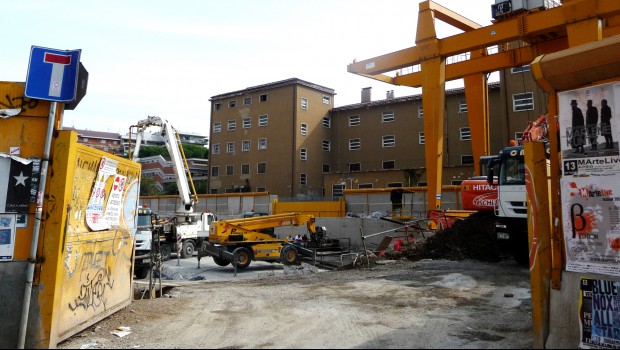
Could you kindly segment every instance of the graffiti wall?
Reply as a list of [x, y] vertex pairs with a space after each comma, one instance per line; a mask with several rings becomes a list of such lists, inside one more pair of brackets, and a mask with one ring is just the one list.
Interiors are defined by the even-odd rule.
[[[129, 304], [132, 299], [132, 267], [139, 188], [140, 165], [79, 144], [62, 131], [57, 146], [58, 152], [67, 154], [67, 165], [66, 174], [62, 174], [64, 165], [54, 169], [53, 181], [50, 185], [50, 195], [57, 199], [50, 201], [50, 217], [60, 229], [60, 238], [55, 243], [46, 231], [46, 249], [50, 252], [58, 250], [56, 276], [42, 274], [42, 284], [52, 283], [55, 291], [51, 329], [52, 344], [62, 340], [83, 329]], [[46, 226], [54, 236], [54, 225]]]

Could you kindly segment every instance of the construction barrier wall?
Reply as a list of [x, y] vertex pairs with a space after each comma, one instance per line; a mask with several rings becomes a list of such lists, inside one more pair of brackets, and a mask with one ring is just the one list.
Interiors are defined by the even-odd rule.
[[[425, 218], [428, 213], [427, 187], [405, 187], [403, 188], [365, 189], [353, 190], [345, 190], [344, 194], [346, 205], [346, 212], [348, 216], [369, 217], [377, 217], [384, 216], [414, 218]], [[442, 186], [442, 209], [447, 210], [458, 210], [462, 209], [462, 204], [460, 190], [460, 186]], [[392, 192], [397, 191], [402, 193], [399, 198], [400, 206], [394, 206]]]
[[72, 131], [59, 131], [54, 147], [45, 206], [39, 257], [43, 258], [37, 270], [32, 300], [35, 307], [31, 308], [27, 346], [40, 348], [53, 347], [59, 342], [129, 305], [133, 298], [133, 255], [141, 168], [139, 164], [77, 143], [77, 133]]
[[[29, 255], [32, 238], [36, 197], [29, 199], [28, 208], [22, 213], [7, 212], [4, 208], [0, 208], [0, 237], [0, 246], [2, 250], [0, 262], [0, 333], [0, 348], [17, 348], [22, 308], [26, 283], [27, 261]], [[40, 162], [44, 154], [44, 145], [50, 109], [50, 102], [27, 98], [24, 94], [25, 87], [24, 83], [14, 82], [0, 82], [0, 109], [20, 110], [18, 115], [11, 117], [0, 117], [0, 154], [8, 155], [13, 154], [22, 158]], [[0, 191], [8, 192], [8, 185], [4, 176], [0, 185]], [[0, 157], [0, 162], [11, 163], [11, 158]], [[7, 233], [13, 237], [5, 237]], [[30, 186], [32, 182], [25, 182]]]
[[292, 212], [314, 215], [316, 218], [325, 217], [341, 217], [345, 216], [345, 202], [342, 197], [339, 201], [323, 201], [301, 202], [281, 202], [275, 199], [272, 204], [273, 214], [280, 214]]
[[[203, 194], [198, 195], [198, 202], [196, 206], [196, 212], [209, 212], [213, 213], [220, 219], [240, 217], [246, 212], [268, 213], [272, 213], [271, 202], [273, 197], [266, 192], [249, 192], [247, 193], [240, 193], [218, 194], [211, 195]], [[162, 196], [140, 196], [140, 205], [147, 205], [156, 213], [162, 217], [172, 217], [182, 205], [181, 200], [178, 195], [166, 195]]]

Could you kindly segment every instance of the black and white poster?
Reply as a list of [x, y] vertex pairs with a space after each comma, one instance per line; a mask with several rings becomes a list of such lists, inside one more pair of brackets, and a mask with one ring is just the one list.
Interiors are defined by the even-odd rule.
[[562, 163], [563, 175], [614, 175], [620, 173], [620, 151], [619, 147], [620, 135], [620, 83], [608, 83], [570, 91], [558, 93], [560, 137], [562, 156]]
[[620, 282], [614, 281], [585, 278], [582, 278], [580, 287], [579, 316], [581, 336], [580, 347], [588, 349], [593, 348], [597, 349], [602, 348], [620, 348]]
[[4, 154], [0, 154], [0, 213], [27, 213], [29, 209], [29, 205], [31, 197], [32, 173], [32, 169], [33, 161], [15, 156], [9, 156]]

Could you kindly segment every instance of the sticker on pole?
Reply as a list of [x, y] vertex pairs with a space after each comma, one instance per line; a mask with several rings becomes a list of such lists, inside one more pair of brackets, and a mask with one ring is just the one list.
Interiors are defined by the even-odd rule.
[[60, 102], [68, 102], [72, 101], [76, 98], [78, 71], [81, 50], [58, 50], [41, 47], [32, 46], [26, 81], [25, 96], [31, 98]]

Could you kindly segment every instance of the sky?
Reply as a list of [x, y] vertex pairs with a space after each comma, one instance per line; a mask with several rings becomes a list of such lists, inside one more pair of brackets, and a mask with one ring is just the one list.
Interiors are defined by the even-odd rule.
[[[347, 65], [356, 60], [364, 60], [414, 46], [419, 6], [418, 0], [389, 0], [385, 1], [353, 0], [236, 0], [220, 1], [210, 0], [150, 1], [124, 0], [88, 1], [80, 0], [14, 0], [5, 2], [2, 7], [3, 36], [0, 60], [0, 81], [26, 81], [31, 47], [37, 46], [60, 50], [81, 50], [81, 61], [89, 74], [87, 93], [75, 110], [65, 112], [62, 126], [124, 134], [138, 121], [152, 115], [167, 119], [177, 130], [209, 136], [210, 98], [216, 95], [291, 78], [297, 78], [336, 90], [335, 107], [361, 102], [361, 88], [372, 87], [372, 100], [384, 99], [388, 90], [394, 90], [395, 97], [419, 94], [422, 90], [383, 83], [347, 72]], [[491, 25], [491, 0], [436, 0], [435, 2], [484, 26]], [[461, 33], [456, 29], [436, 20], [437, 36], [441, 38]], [[446, 87], [457, 87], [461, 82], [450, 82]]]

